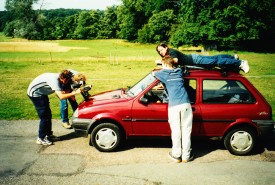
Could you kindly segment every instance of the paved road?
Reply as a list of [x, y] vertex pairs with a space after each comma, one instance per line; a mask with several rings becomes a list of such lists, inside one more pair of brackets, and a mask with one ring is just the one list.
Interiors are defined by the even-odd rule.
[[260, 145], [253, 155], [247, 156], [234, 156], [224, 149], [220, 141], [201, 139], [196, 139], [192, 140], [193, 150], [196, 156], [195, 160], [187, 164], [179, 163], [173, 163], [167, 156], [171, 146], [169, 138], [160, 140], [153, 139], [131, 140], [127, 142], [123, 149], [117, 152], [109, 153], [103, 153], [99, 152], [88, 144], [89, 138], [78, 137], [72, 130], [67, 130], [61, 127], [61, 123], [54, 119], [53, 124], [54, 134], [61, 137], [61, 140], [50, 146], [43, 146], [35, 144], [38, 121], [8, 121], [0, 120], [0, 184], [15, 184], [19, 185], [40, 184], [49, 184], [68, 185], [72, 184], [113, 185], [129, 184], [132, 185], [175, 185], [190, 184], [194, 185], [217, 184], [236, 184], [241, 185], [262, 184], [266, 185], [275, 183], [275, 137], [263, 138]]

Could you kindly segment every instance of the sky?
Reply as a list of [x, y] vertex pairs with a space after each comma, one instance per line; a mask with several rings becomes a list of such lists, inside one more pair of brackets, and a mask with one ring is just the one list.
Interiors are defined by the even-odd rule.
[[[39, 9], [43, 1], [43, 8], [41, 9], [56, 9], [60, 8], [71, 9], [81, 9], [94, 10], [98, 9], [101, 10], [105, 10], [107, 6], [118, 5], [122, 4], [121, 3], [121, 0], [39, 0], [37, 4], [34, 5], [34, 9]], [[4, 9], [6, 0], [0, 0], [0, 11], [6, 10]]]

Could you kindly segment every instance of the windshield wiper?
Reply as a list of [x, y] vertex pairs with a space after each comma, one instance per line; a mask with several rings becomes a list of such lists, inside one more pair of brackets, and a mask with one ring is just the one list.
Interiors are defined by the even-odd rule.
[[134, 95], [134, 93], [129, 90], [128, 89], [127, 94], [130, 96], [128, 93], [130, 93], [133, 97]]

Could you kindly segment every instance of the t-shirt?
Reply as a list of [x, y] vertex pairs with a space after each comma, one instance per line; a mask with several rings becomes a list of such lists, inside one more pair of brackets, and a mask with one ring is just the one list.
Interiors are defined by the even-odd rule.
[[178, 65], [182, 65], [180, 66], [186, 65], [190, 65], [194, 64], [193, 60], [191, 55], [188, 55], [184, 54], [177, 50], [172, 48], [169, 48], [169, 55], [173, 58], [178, 58]]
[[59, 80], [59, 74], [57, 73], [44, 73], [35, 78], [30, 84], [28, 88], [27, 93], [30, 97], [39, 97], [43, 95], [49, 95], [55, 92], [56, 91], [61, 91], [61, 88]]
[[168, 92], [169, 97], [169, 101], [168, 103], [169, 107], [182, 104], [185, 103], [190, 103], [190, 101], [186, 90], [184, 86], [184, 82], [182, 76], [182, 70], [179, 68], [175, 68], [177, 69], [164, 69], [155, 72], [155, 77], [165, 84], [165, 86]]

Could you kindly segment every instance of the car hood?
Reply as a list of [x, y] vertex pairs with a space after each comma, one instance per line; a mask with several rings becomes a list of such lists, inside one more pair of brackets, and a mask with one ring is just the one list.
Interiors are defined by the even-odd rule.
[[125, 92], [124, 89], [118, 89], [116, 90], [115, 90], [103, 92], [96, 94], [92, 95], [90, 99], [82, 103], [81, 106], [89, 106], [94, 105], [92, 106], [99, 104], [111, 103], [117, 102], [124, 101], [130, 98], [123, 92]]

